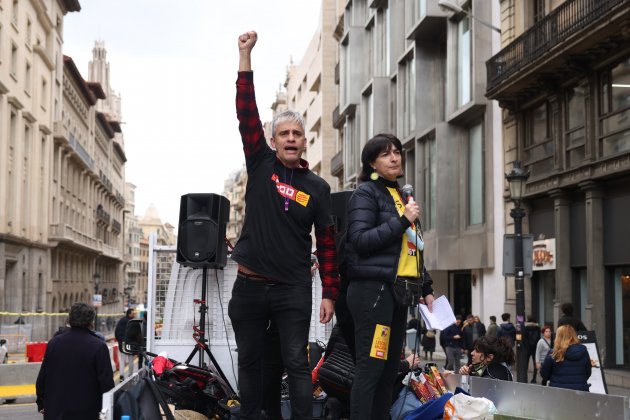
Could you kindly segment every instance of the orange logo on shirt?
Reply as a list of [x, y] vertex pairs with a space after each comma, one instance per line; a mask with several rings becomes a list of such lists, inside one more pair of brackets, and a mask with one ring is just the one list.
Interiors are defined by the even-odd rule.
[[307, 206], [310, 199], [310, 195], [296, 189], [293, 186], [280, 182], [279, 177], [274, 173], [270, 179], [275, 182], [278, 193], [283, 197], [292, 200], [305, 207]]

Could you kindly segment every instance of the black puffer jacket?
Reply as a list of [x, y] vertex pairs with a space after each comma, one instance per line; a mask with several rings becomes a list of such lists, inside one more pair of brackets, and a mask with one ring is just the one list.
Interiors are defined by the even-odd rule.
[[[346, 259], [349, 281], [372, 280], [378, 280], [393, 284], [396, 277], [402, 244], [402, 235], [411, 224], [405, 217], [399, 215], [392, 197], [388, 191], [387, 186], [398, 188], [398, 183], [380, 179], [376, 181], [367, 181], [363, 183], [355, 190], [350, 199], [348, 207], [348, 228], [346, 248]], [[425, 271], [425, 279], [422, 292], [423, 296], [432, 293], [432, 281]]]

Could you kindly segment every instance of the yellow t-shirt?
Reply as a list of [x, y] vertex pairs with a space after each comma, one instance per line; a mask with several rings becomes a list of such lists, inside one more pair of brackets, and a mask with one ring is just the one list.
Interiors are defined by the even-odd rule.
[[[421, 254], [418, 252], [416, 244], [422, 240], [416, 235], [414, 224], [412, 224], [402, 236], [402, 244], [400, 258], [398, 267], [397, 276], [408, 277], [420, 277], [419, 267], [422, 267]], [[404, 215], [405, 205], [401, 197], [396, 188], [386, 187], [393, 198], [397, 209], [400, 216]]]

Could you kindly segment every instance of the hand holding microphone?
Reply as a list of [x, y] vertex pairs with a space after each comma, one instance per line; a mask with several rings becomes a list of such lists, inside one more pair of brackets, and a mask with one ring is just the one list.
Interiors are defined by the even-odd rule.
[[415, 201], [413, 197], [413, 186], [409, 184], [405, 184], [401, 189], [402, 196], [406, 201], [404, 215], [411, 223], [415, 223], [420, 227], [419, 217], [420, 213], [420, 209], [418, 205]]

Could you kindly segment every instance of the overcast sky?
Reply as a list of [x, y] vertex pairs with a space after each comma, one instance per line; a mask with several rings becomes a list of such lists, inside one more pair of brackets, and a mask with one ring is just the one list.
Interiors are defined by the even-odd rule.
[[104, 41], [109, 63], [112, 89], [122, 97], [122, 115], [126, 157], [126, 181], [136, 185], [136, 214], [143, 216], [150, 204], [155, 204], [163, 221], [177, 226], [180, 196], [187, 193], [223, 193], [223, 181], [244, 163], [234, 105], [236, 76], [238, 67], [237, 36], [249, 30], [257, 30], [259, 37], [252, 57], [258, 104], [264, 122], [272, 117], [270, 107], [277, 91], [284, 82], [290, 58], [298, 63], [316, 30], [321, 14], [319, 0], [246, 0], [230, 1], [196, 0], [80, 0], [82, 11], [66, 15], [64, 23], [64, 54], [72, 57], [84, 78], [88, 79], [88, 65], [96, 39]]

